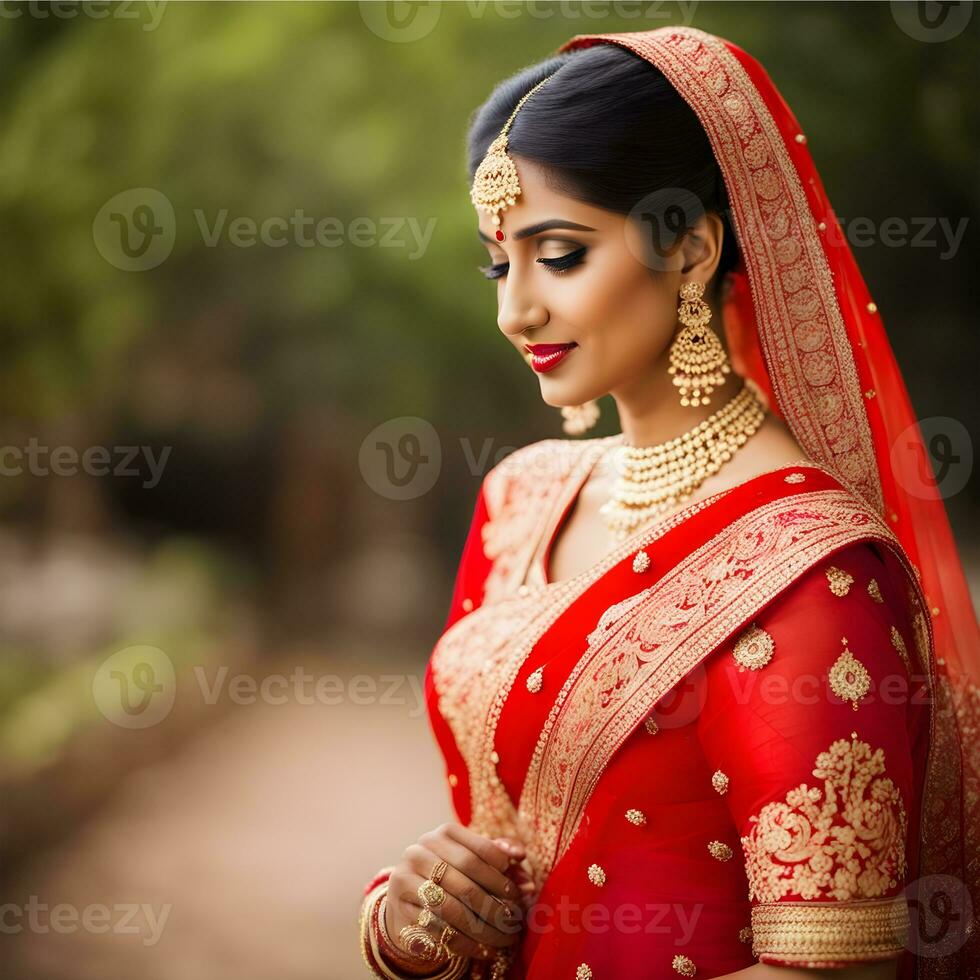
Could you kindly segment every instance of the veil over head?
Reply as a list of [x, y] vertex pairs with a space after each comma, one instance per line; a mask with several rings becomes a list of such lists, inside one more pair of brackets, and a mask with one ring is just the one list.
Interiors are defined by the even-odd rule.
[[[835, 216], [810, 154], [805, 134], [761, 64], [732, 42], [690, 27], [666, 27], [648, 31], [576, 35], [558, 49], [559, 53], [605, 43], [621, 45], [655, 66], [692, 108], [703, 125], [725, 181], [740, 258], [728, 284], [723, 313], [732, 358], [737, 370], [760, 387], [810, 457], [832, 471], [885, 519], [907, 553], [919, 579], [914, 597], [919, 648], [931, 690], [932, 739], [923, 795], [920, 867], [909, 889], [912, 914], [940, 915], [951, 900], [950, 915], [970, 916], [970, 901], [980, 908], [980, 744], [980, 649], [976, 618], [943, 503], [916, 418], [878, 311]], [[966, 964], [980, 962], [980, 929], [973, 928], [958, 949], [927, 948], [921, 935], [916, 949], [919, 977], [966, 977]]]

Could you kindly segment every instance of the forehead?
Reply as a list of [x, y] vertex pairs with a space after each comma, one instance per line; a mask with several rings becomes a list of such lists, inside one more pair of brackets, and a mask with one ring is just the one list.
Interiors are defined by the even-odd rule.
[[[559, 217], [570, 219], [597, 228], [603, 223], [607, 225], [618, 216], [573, 198], [553, 187], [549, 182], [547, 171], [534, 163], [511, 154], [518, 174], [521, 191], [514, 204], [501, 211], [501, 227], [505, 230], [525, 227], [543, 219]], [[480, 209], [474, 208], [478, 218], [479, 230], [488, 238], [492, 238], [496, 228], [490, 215]]]

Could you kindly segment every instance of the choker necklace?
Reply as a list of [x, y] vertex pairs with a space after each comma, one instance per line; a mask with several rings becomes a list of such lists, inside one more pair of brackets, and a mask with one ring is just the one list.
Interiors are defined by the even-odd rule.
[[665, 443], [647, 447], [637, 447], [626, 443], [614, 449], [618, 476], [611, 498], [600, 507], [600, 515], [618, 540], [626, 539], [636, 526], [685, 502], [702, 483], [720, 469], [762, 424], [766, 410], [753, 385], [746, 383], [733, 398], [693, 429]]

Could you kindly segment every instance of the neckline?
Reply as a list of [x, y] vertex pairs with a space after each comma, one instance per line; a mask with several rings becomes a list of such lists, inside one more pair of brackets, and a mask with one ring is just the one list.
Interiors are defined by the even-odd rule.
[[[550, 563], [552, 551], [558, 536], [566, 524], [573, 506], [577, 504], [585, 485], [599, 463], [606, 456], [604, 452], [596, 455], [595, 459], [581, 472], [577, 481], [571, 484], [572, 492], [565, 497], [555, 522], [546, 530], [547, 542], [541, 554], [538, 570], [544, 589], [570, 586], [589, 574], [601, 563], [612, 556], [620, 553], [627, 554], [635, 547], [635, 543], [647, 537], [658, 538], [660, 529], [673, 529], [708, 505], [762, 477], [771, 475], [786, 469], [810, 468], [830, 473], [815, 461], [807, 458], [800, 458], [752, 475], [727, 488], [722, 489], [706, 497], [694, 501], [656, 521], [643, 527], [616, 544], [595, 562], [574, 576], [556, 581], [550, 578]], [[614, 446], [623, 437], [621, 433], [606, 439]]]

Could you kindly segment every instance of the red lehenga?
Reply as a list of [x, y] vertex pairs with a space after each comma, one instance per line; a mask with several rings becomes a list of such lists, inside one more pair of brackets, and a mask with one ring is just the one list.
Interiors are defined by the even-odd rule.
[[549, 550], [600, 452], [614, 439], [544, 440], [512, 453], [485, 477], [477, 498], [444, 631], [425, 673], [427, 702], [458, 820], [483, 834], [520, 836], [540, 892], [507, 976], [532, 980], [716, 977], [761, 962], [818, 968], [898, 957], [901, 978], [975, 976], [980, 936], [970, 921], [978, 893], [977, 629], [972, 605], [907, 395], [878, 314], [842, 235], [827, 236], [836, 223], [798, 125], [761, 66], [733, 44], [694, 29], [670, 27], [647, 32], [576, 36], [561, 49], [619, 43], [657, 66], [699, 114], [726, 179], [741, 256], [723, 314], [736, 368], [760, 386], [810, 458], [755, 477], [631, 537], [585, 573], [564, 583], [548, 581]]

